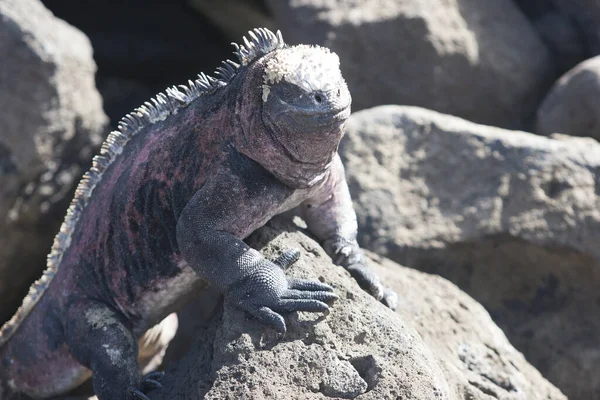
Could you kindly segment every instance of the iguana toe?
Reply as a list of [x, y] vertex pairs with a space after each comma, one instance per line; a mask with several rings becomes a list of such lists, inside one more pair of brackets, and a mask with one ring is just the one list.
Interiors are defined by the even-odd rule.
[[314, 312], [324, 312], [329, 311], [329, 306], [325, 303], [321, 301], [312, 299], [301, 298], [299, 299], [283, 299], [277, 304], [275, 308], [277, 311], [284, 312], [288, 313], [297, 311]]
[[280, 313], [288, 313], [297, 311], [316, 312], [329, 312], [329, 306], [325, 303], [316, 299], [300, 298], [298, 299], [281, 299], [275, 304], [270, 307], [265, 306], [257, 307], [249, 307], [241, 305], [243, 309], [244, 309], [250, 313], [260, 322], [265, 325], [269, 326], [278, 332], [284, 334], [286, 331], [286, 326], [284, 318]]
[[335, 293], [328, 291], [305, 291], [293, 289], [289, 289], [283, 296], [283, 298], [288, 299], [310, 299], [319, 300], [325, 302], [331, 302], [339, 298]]
[[128, 390], [128, 399], [126, 400], [150, 400], [150, 398], [145, 394], [141, 391], [138, 389], [132, 388]]
[[384, 288], [375, 272], [368, 267], [362, 263], [359, 263], [348, 266], [347, 269], [360, 286], [366, 291], [378, 300], [381, 301], [384, 296]]
[[384, 286], [375, 272], [367, 266], [361, 263], [346, 267], [352, 276], [362, 288], [383, 304], [393, 310], [397, 309], [398, 298], [397, 294], [392, 290]]
[[327, 284], [316, 281], [310, 280], [291, 278], [288, 282], [290, 290], [291, 289], [303, 290], [310, 291], [325, 291], [332, 292], [334, 288]]
[[381, 302], [388, 307], [393, 310], [397, 310], [398, 300], [398, 296], [396, 292], [388, 288], [384, 288], [384, 294], [382, 299]]
[[248, 310], [259, 322], [272, 328], [279, 333], [284, 334], [286, 331], [286, 326], [284, 318], [279, 314], [275, 312], [268, 307], [263, 306], [255, 310]]
[[153, 389], [159, 389], [164, 387], [160, 382], [164, 376], [164, 373], [159, 371], [155, 371], [149, 373], [143, 377], [141, 382], [138, 388], [132, 387], [128, 389], [128, 400], [150, 400], [150, 398], [144, 393]]
[[144, 390], [158, 389], [163, 387], [162, 383], [160, 382], [164, 376], [164, 373], [159, 371], [155, 371], [149, 373], [145, 375], [142, 381], [141, 386]]
[[273, 263], [279, 266], [283, 269], [286, 269], [292, 265], [299, 260], [301, 254], [299, 249], [294, 248], [286, 251], [273, 261]]

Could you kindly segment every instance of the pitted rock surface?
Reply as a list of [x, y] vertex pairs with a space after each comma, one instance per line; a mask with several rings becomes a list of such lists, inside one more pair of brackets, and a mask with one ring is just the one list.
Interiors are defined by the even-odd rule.
[[[189, 331], [194, 332], [195, 340], [190, 344], [188, 334], [183, 336], [190, 350], [179, 362], [170, 362], [165, 379], [165, 394], [153, 391], [153, 399], [223, 399], [232, 398], [275, 399], [323, 399], [327, 398], [384, 399], [440, 399], [565, 400], [565, 396], [542, 377], [508, 341], [483, 308], [454, 285], [442, 278], [403, 267], [370, 253], [372, 264], [387, 284], [400, 292], [399, 311], [395, 314], [363, 294], [345, 271], [331, 263], [320, 247], [296, 227], [282, 218], [277, 218], [252, 236], [249, 242], [270, 258], [293, 246], [302, 249], [302, 258], [287, 272], [292, 276], [317, 278], [334, 284], [340, 299], [335, 302], [328, 316], [293, 314], [288, 316], [288, 333], [282, 338], [253, 321], [245, 319], [243, 314], [226, 303], [223, 315], [218, 312], [208, 325], [189, 326]], [[185, 313], [187, 321], [194, 318], [190, 313]]]
[[447, 277], [484, 305], [512, 342], [543, 375], [560, 388], [572, 399], [581, 400], [600, 397], [600, 386], [597, 371], [600, 360], [598, 332], [600, 328], [600, 306], [597, 289], [600, 284], [600, 199], [599, 195], [600, 144], [592, 139], [553, 135], [549, 138], [474, 124], [461, 119], [414, 107], [386, 106], [355, 113], [347, 124], [348, 134], [340, 149], [359, 220], [359, 241], [363, 246], [403, 264]]
[[440, 362], [444, 374], [461, 399], [544, 400], [567, 398], [561, 392], [544, 378], [510, 343], [503, 332], [493, 321], [485, 309], [455, 285], [440, 276], [428, 274], [401, 266], [385, 258], [369, 253], [378, 267], [378, 271], [384, 280], [401, 295], [397, 312], [417, 330], [425, 342], [432, 350]]
[[369, 298], [342, 268], [334, 266], [317, 243], [302, 234], [290, 223], [274, 222], [253, 234], [249, 241], [253, 246], [261, 247], [268, 243], [262, 250], [264, 255], [271, 258], [292, 247], [301, 248], [302, 258], [289, 269], [289, 275], [300, 278], [318, 279], [333, 285], [340, 299], [335, 302], [328, 316], [296, 312], [287, 317], [288, 333], [280, 338], [274, 331], [265, 329], [258, 322], [246, 319], [244, 313], [226, 303], [222, 318], [216, 318], [212, 326], [198, 335], [191, 351], [178, 363], [167, 369], [165, 395], [153, 391], [157, 399], [219, 399], [232, 398], [273, 399], [397, 399], [458, 399], [450, 389], [435, 357], [416, 332], [394, 312]]

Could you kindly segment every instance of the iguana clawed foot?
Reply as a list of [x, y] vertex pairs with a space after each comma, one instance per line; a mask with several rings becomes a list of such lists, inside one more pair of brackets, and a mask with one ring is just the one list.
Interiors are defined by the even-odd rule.
[[281, 254], [277, 259], [273, 260], [273, 263], [277, 265], [281, 268], [285, 270], [286, 269], [295, 263], [300, 259], [301, 254], [298, 249], [294, 248], [286, 251]]
[[288, 267], [299, 259], [300, 252], [294, 249], [285, 252], [274, 261], [262, 260], [260, 266], [251, 274], [230, 288], [230, 295], [239, 307], [250, 313], [259, 321], [274, 328], [278, 333], [286, 333], [286, 322], [280, 313], [288, 313], [296, 311], [319, 312], [329, 312], [329, 307], [326, 303], [338, 298], [332, 287], [321, 282], [301, 279], [288, 279], [283, 272], [283, 269]]
[[154, 389], [162, 388], [163, 386], [160, 382], [164, 375], [164, 372], [155, 371], [149, 373], [143, 377], [142, 381], [140, 384], [140, 388], [136, 388], [132, 387], [128, 389], [129, 396], [128, 400], [150, 400], [150, 398], [143, 392]]
[[364, 290], [385, 305], [393, 310], [397, 309], [397, 294], [392, 290], [384, 286], [375, 272], [367, 264], [362, 251], [356, 241], [352, 241], [339, 237], [334, 238], [324, 241], [323, 246], [327, 253], [331, 256], [334, 263], [343, 266], [349, 271], [351, 275]]

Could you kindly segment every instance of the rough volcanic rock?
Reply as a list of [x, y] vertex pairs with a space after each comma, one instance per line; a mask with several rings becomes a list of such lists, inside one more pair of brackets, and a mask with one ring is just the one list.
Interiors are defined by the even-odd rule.
[[531, 126], [536, 107], [556, 75], [549, 51], [527, 19], [510, 0], [479, 1], [475, 0], [446, 1], [422, 0], [371, 0], [367, 1], [345, 0], [270, 0], [270, 4], [286, 39], [291, 42], [322, 44], [334, 50], [341, 58], [341, 67], [353, 96], [353, 108], [357, 110], [383, 104], [407, 104], [420, 106], [459, 116], [482, 123], [511, 128]]
[[73, 190], [105, 131], [107, 119], [102, 110], [101, 100], [94, 83], [95, 66], [89, 41], [81, 32], [55, 17], [36, 0], [0, 0], [0, 136], [0, 297], [2, 301], [0, 308], [0, 322], [5, 320], [18, 304], [30, 282], [38, 277], [45, 265], [45, 257], [62, 220]]
[[558, 80], [549, 92], [537, 111], [536, 133], [543, 135], [548, 135], [555, 132], [577, 136], [587, 136], [600, 140], [600, 104], [598, 100], [600, 96], [600, 55], [581, 63], [569, 71]]
[[478, 125], [461, 119], [414, 107], [384, 106], [354, 114], [347, 125], [348, 133], [340, 149], [359, 218], [361, 244], [404, 265], [439, 274], [448, 278], [484, 305], [512, 342], [543, 375], [559, 387], [573, 400], [599, 398], [600, 332], [600, 246], [600, 144], [592, 139], [554, 135], [550, 138]]
[[401, 266], [389, 260], [370, 253], [370, 257], [383, 280], [399, 294], [399, 305], [397, 311], [405, 321], [419, 333], [439, 361], [446, 377], [460, 399], [536, 400], [567, 399], [564, 395], [544, 378], [508, 341], [504, 333], [493, 321], [483, 307], [453, 284], [440, 276], [428, 274]]
[[322, 280], [332, 284], [340, 297], [328, 316], [306, 313], [294, 313], [287, 318], [288, 333], [282, 338], [256, 321], [247, 321], [243, 312], [226, 302], [222, 317], [216, 318], [217, 322], [198, 335], [192, 349], [175, 368], [168, 368], [163, 395], [163, 399], [224, 399], [228, 398], [277, 399], [300, 398], [304, 399], [343, 398], [370, 399], [398, 398], [409, 399], [458, 399], [450, 390], [434, 356], [415, 331], [392, 311], [378, 304], [354, 284], [348, 273], [341, 268], [333, 267], [330, 260], [315, 242], [298, 233], [284, 232], [294, 228], [291, 224], [281, 227], [264, 227], [250, 241], [254, 246], [272, 241], [262, 252], [270, 258], [291, 247], [301, 248], [304, 256], [289, 270], [292, 276]]
[[342, 268], [334, 266], [318, 245], [288, 222], [277, 218], [251, 237], [248, 242], [269, 257], [275, 257], [283, 250], [293, 247], [302, 248], [303, 257], [288, 271], [291, 276], [320, 279], [333, 285], [340, 296], [327, 316], [299, 313], [288, 315], [288, 332], [282, 339], [256, 322], [245, 320], [243, 313], [226, 303], [224, 312], [217, 314], [209, 324], [195, 329], [196, 337], [188, 354], [179, 362], [168, 368], [163, 392], [153, 392], [152, 399], [233, 399], [241, 398], [264, 399], [322, 399], [326, 398], [387, 399], [459, 399], [488, 400], [492, 398], [505, 400], [522, 399], [557, 400], [566, 398], [541, 376], [508, 341], [483, 308], [445, 279], [406, 268], [371, 254], [373, 264], [387, 283], [397, 290], [400, 296], [400, 310], [395, 314], [364, 293]]

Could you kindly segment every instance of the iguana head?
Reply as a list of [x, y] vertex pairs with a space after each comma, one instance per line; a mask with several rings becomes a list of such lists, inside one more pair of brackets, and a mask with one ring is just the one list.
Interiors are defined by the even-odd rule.
[[342, 126], [350, 114], [351, 97], [340, 70], [338, 56], [325, 48], [301, 45], [278, 50], [266, 63], [263, 77], [262, 94], [262, 107], [263, 121], [283, 147], [300, 162], [317, 163], [327, 160], [329, 154], [335, 152], [343, 133]]
[[243, 151], [270, 171], [286, 184], [295, 187], [307, 187], [317, 182], [325, 175], [336, 152], [344, 132], [344, 123], [350, 115], [351, 97], [340, 70], [339, 57], [328, 49], [316, 46], [299, 45], [281, 47], [265, 55], [257, 62], [249, 67], [253, 71], [249, 73], [255, 79], [246, 79], [247, 83], [260, 79], [260, 85], [246, 85], [246, 92], [253, 92], [253, 99], [260, 102], [260, 107], [254, 109], [254, 124], [245, 135], [249, 145]]

